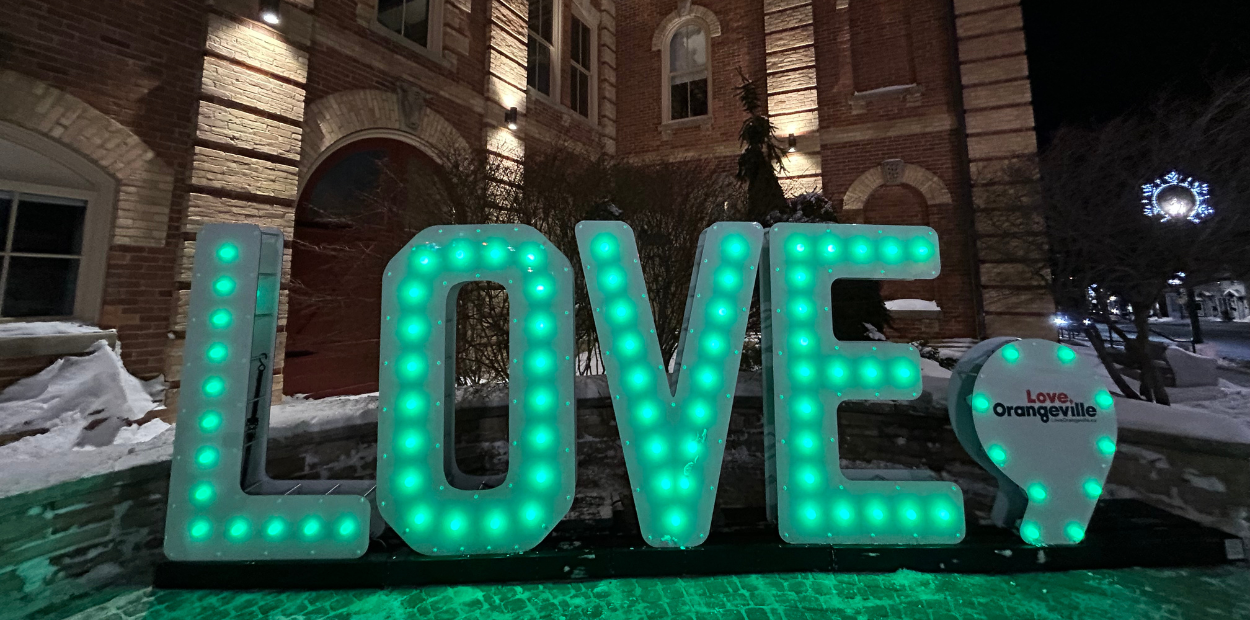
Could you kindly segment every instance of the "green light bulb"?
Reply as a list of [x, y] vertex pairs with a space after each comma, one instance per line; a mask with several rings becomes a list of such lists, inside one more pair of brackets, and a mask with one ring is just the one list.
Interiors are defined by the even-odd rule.
[[234, 280], [227, 276], [222, 276], [215, 281], [213, 285], [213, 290], [220, 296], [227, 296], [233, 293], [236, 288], [236, 284]]
[[218, 377], [210, 377], [203, 383], [203, 393], [209, 397], [216, 397], [220, 396], [224, 393], [226, 386], [225, 381]]
[[917, 237], [908, 242], [908, 247], [911, 260], [917, 262], [924, 262], [930, 260], [933, 255], [933, 250], [932, 245], [925, 237]]
[[211, 523], [206, 519], [200, 519], [193, 520], [189, 528], [189, 534], [193, 540], [202, 540], [206, 539], [211, 535], [212, 529]]
[[718, 269], [715, 276], [714, 280], [717, 292], [733, 294], [742, 286], [742, 278], [739, 271], [731, 267], [726, 266]]
[[721, 246], [722, 257], [736, 261], [746, 258], [749, 252], [749, 244], [745, 238], [737, 234], [727, 235], [722, 241]]
[[200, 467], [205, 469], [214, 467], [219, 462], [219, 453], [217, 449], [211, 446], [204, 446], [198, 450], [195, 458], [196, 462]]
[[248, 522], [243, 517], [239, 517], [232, 520], [228, 526], [227, 531], [227, 536], [232, 539], [237, 541], [246, 538], [250, 528]]
[[229, 327], [231, 325], [232, 319], [231, 313], [225, 309], [219, 309], [210, 313], [209, 318], [210, 325], [215, 328], [222, 329]]
[[805, 512], [805, 516], [810, 520], [815, 520], [818, 515], [817, 511], [813, 508], [808, 508]]
[[1088, 497], [1092, 499], [1096, 499], [1101, 495], [1103, 490], [1101, 485], [1095, 479], [1089, 479], [1084, 483], [1083, 488]]
[[1075, 361], [1077, 357], [1077, 355], [1075, 351], [1069, 347], [1065, 346], [1060, 346], [1057, 350], [1057, 357], [1060, 362], [1064, 364], [1069, 364]]
[[621, 267], [610, 267], [600, 271], [598, 279], [599, 283], [602, 290], [609, 293], [616, 293], [621, 291], [627, 283], [627, 278], [626, 273]]
[[1006, 451], [1002, 446], [996, 445], [990, 445], [987, 450], [987, 454], [993, 463], [1001, 467], [1006, 464], [1008, 455]]
[[356, 521], [350, 517], [344, 517], [340, 522], [337, 530], [338, 536], [345, 538], [352, 537], [358, 529]]
[[1014, 344], [1005, 346], [1001, 349], [1003, 358], [1009, 363], [1014, 363], [1018, 361], [1020, 357], [1020, 351]]
[[429, 292], [428, 288], [420, 284], [414, 283], [404, 287], [402, 299], [410, 303], [417, 303], [425, 301], [427, 299]]
[[309, 518], [305, 523], [301, 531], [304, 537], [309, 538], [315, 538], [321, 531], [321, 525], [319, 521], [314, 518]]
[[1070, 523], [1065, 528], [1065, 533], [1070, 540], [1077, 543], [1081, 542], [1085, 536], [1085, 529], [1076, 523]]
[[279, 518], [275, 517], [268, 522], [265, 528], [265, 534], [270, 538], [277, 538], [283, 535], [285, 531], [285, 523]]
[[676, 527], [681, 525], [683, 521], [681, 514], [674, 512], [670, 517], [669, 521], [672, 526]]
[[991, 409], [992, 405], [991, 399], [986, 394], [977, 394], [972, 397], [971, 403], [974, 411], [980, 413], [986, 413]]
[[219, 261], [229, 264], [234, 262], [239, 257], [239, 250], [237, 246], [230, 242], [226, 242], [218, 247], [216, 254]]
[[1114, 403], [1112, 396], [1107, 390], [1101, 390], [1094, 396], [1095, 404], [1102, 409], [1111, 409]]
[[1023, 539], [1029, 542], [1033, 542], [1039, 539], [1041, 535], [1040, 527], [1036, 524], [1031, 522], [1026, 522], [1021, 525], [1020, 532]]
[[210, 362], [220, 363], [228, 357], [228, 347], [222, 343], [214, 343], [208, 347], [206, 355]]
[[1044, 485], [1040, 483], [1034, 483], [1028, 487], [1028, 497], [1034, 502], [1044, 502], [1047, 498], [1048, 494]]
[[1116, 443], [1109, 437], [1104, 437], [1097, 439], [1097, 447], [1100, 453], [1101, 453], [1105, 456], [1110, 456], [1114, 454], [1116, 449]]
[[949, 521], [951, 518], [951, 513], [946, 509], [940, 509], [937, 513], [937, 517], [940, 521], [945, 522]]
[[902, 244], [897, 238], [884, 238], [879, 241], [879, 251], [882, 262], [889, 264], [898, 264], [904, 260], [904, 252]]
[[915, 521], [918, 516], [914, 509], [909, 509], [905, 511], [905, 518], [910, 521]]
[[219, 429], [222, 423], [222, 415], [214, 411], [207, 411], [200, 418], [199, 425], [202, 431], [208, 433], [212, 433]]
[[849, 521], [852, 517], [852, 511], [845, 507], [838, 510], [838, 516], [840, 520], [844, 521]]
[[207, 482], [203, 482], [194, 486], [191, 496], [193, 502], [200, 505], [207, 505], [213, 501], [215, 494], [214, 490], [211, 484]]
[[607, 261], [616, 259], [619, 252], [619, 243], [615, 237], [609, 233], [604, 232], [595, 236], [591, 243], [592, 251], [596, 259], [600, 261]]
[[545, 251], [540, 244], [533, 242], [527, 242], [518, 247], [518, 261], [523, 268], [532, 269], [537, 269], [546, 265], [547, 260], [547, 256]]

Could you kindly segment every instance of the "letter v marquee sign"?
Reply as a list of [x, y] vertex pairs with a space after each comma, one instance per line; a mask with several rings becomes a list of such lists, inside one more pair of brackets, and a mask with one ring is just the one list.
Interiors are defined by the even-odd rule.
[[[383, 281], [377, 482], [268, 480], [264, 467], [282, 240], [280, 232], [248, 225], [208, 225], [198, 234], [165, 537], [166, 555], [180, 561], [359, 558], [368, 547], [373, 507], [410, 547], [425, 555], [523, 553], [543, 540], [572, 506], [576, 479], [573, 265], [544, 235], [525, 225], [438, 226], [419, 233], [387, 266]], [[931, 228], [781, 223], [766, 231], [755, 224], [724, 222], [709, 227], [700, 238], [674, 365], [663, 361], [633, 232], [622, 222], [582, 222], [575, 231], [643, 538], [654, 547], [692, 547], [708, 539], [754, 283], [760, 282], [764, 373], [766, 485], [770, 513], [787, 543], [830, 545], [956, 544], [964, 538], [963, 492], [951, 482], [858, 480], [839, 467], [837, 409], [844, 400], [914, 400], [922, 390], [918, 352], [911, 346], [882, 342], [839, 342], [832, 335], [830, 285], [836, 279], [927, 279], [939, 274], [938, 240]], [[1070, 350], [1046, 341], [988, 341], [960, 362], [948, 401], [956, 433], [969, 454], [1001, 480], [995, 520], [1034, 544], [1076, 544], [1083, 536], [1115, 448], [1113, 404]], [[462, 286], [479, 280], [503, 285], [510, 300], [509, 470], [502, 484], [489, 490], [457, 468], [454, 456], [455, 299]], [[1013, 406], [1011, 410], [1061, 421], [1046, 441], [1022, 435], [999, 400], [1033, 374], [1041, 378], [1020, 394], [1039, 405]], [[1042, 481], [1055, 448], [1074, 447], [1062, 471]], [[1006, 356], [1011, 368], [985, 363]]]

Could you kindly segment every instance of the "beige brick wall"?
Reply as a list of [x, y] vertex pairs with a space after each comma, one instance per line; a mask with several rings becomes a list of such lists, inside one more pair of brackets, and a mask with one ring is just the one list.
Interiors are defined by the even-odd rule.
[[117, 217], [112, 239], [113, 244], [159, 247], [165, 245], [173, 187], [173, 171], [131, 131], [78, 98], [14, 71], [0, 69], [0, 119], [46, 136], [68, 146], [105, 169], [119, 180]]
[[968, 153], [972, 171], [975, 228], [980, 272], [982, 311], [987, 336], [1005, 335], [1055, 337], [1049, 318], [1056, 306], [1040, 274], [1045, 272], [1046, 242], [1041, 222], [1016, 218], [1005, 221], [1002, 212], [982, 211], [983, 199], [1001, 179], [995, 175], [1016, 161], [1034, 159], [1037, 150], [1020, 0], [955, 0], [956, 24]]
[[[294, 39], [254, 21], [249, 11], [229, 18], [210, 14], [203, 67], [201, 98], [196, 128], [196, 141], [190, 178], [192, 188], [182, 233], [193, 236], [205, 224], [219, 222], [243, 222], [279, 228], [291, 240], [298, 183], [298, 166], [304, 134], [301, 122], [304, 118], [308, 55], [300, 46], [307, 40], [306, 15], [295, 11], [290, 21], [299, 33]], [[171, 397], [176, 400], [186, 325], [187, 291], [179, 290], [171, 323], [175, 337], [167, 348], [167, 375], [172, 381]], [[196, 242], [188, 238], [181, 247], [178, 277], [184, 289], [189, 280]], [[279, 297], [280, 330], [284, 327], [286, 295]], [[281, 368], [285, 348], [278, 344], [273, 367]], [[282, 379], [280, 373], [274, 376], [274, 398], [280, 398]], [[289, 278], [289, 249], [285, 257], [282, 277], [284, 282]]]

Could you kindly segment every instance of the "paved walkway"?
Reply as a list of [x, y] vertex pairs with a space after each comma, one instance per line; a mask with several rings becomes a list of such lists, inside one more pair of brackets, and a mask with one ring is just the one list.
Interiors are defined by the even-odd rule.
[[287, 592], [155, 591], [148, 589], [117, 592], [112, 600], [72, 616], [77, 620], [220, 620], [253, 618], [338, 620], [408, 618], [455, 619], [639, 619], [644, 618], [764, 620], [817, 619], [971, 620], [976, 619], [1208, 619], [1230, 620], [1250, 618], [1250, 571], [1241, 565], [1205, 569], [1086, 571], [988, 576], [976, 575], [938, 575], [907, 572], [879, 575], [831, 574], [758, 575], [733, 577], [612, 580], [572, 584], [467, 586], [373, 591]]

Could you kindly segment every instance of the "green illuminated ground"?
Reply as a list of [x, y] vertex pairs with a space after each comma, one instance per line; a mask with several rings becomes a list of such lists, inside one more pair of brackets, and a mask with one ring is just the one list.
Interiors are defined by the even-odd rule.
[[292, 619], [499, 618], [625, 618], [840, 619], [1057, 619], [1250, 618], [1250, 571], [1241, 565], [1206, 569], [1086, 571], [998, 576], [936, 575], [908, 572], [880, 575], [826, 574], [763, 575], [702, 578], [630, 579], [567, 584], [436, 587], [379, 591], [284, 592], [157, 591], [141, 589], [100, 594], [114, 598], [72, 617], [81, 620], [282, 618]]

